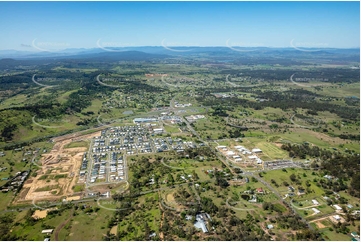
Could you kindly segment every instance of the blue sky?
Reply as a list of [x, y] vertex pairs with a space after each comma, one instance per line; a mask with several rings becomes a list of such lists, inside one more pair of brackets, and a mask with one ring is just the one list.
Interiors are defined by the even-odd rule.
[[360, 2], [355, 2], [0, 2], [0, 49], [32, 50], [50, 49], [135, 46], [209, 46], [235, 46], [294, 47], [313, 47], [320, 48], [325, 47], [348, 48], [359, 47], [360, 39]]

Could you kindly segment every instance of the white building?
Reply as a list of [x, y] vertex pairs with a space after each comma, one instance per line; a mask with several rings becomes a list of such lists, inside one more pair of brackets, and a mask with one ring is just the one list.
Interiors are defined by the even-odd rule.
[[262, 150], [257, 148], [255, 148], [251, 150], [253, 151], [251, 152], [256, 153], [262, 153]]
[[232, 151], [228, 151], [227, 150], [226, 155], [230, 157], [231, 156], [235, 155], [235, 152]]
[[333, 205], [336, 210], [342, 210], [342, 209], [339, 205], [335, 204], [337, 205]]
[[319, 205], [319, 204], [317, 200], [313, 199], [312, 202], [314, 205]]
[[164, 130], [161, 128], [156, 128], [152, 130], [154, 131], [152, 132], [157, 133], [163, 133]]
[[313, 208], [311, 209], [315, 212], [313, 213], [317, 214], [321, 212], [317, 209], [315, 208]]

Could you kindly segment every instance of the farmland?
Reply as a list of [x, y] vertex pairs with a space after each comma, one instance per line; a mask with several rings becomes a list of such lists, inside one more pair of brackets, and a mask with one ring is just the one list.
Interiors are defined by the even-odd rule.
[[[337, 53], [333, 56], [349, 63], [345, 66], [322, 64], [322, 60], [296, 55], [299, 62], [294, 62], [294, 53], [287, 53], [280, 65], [267, 57], [264, 64], [254, 56], [246, 54], [247, 58], [239, 59], [227, 52], [211, 53], [206, 51], [201, 55], [190, 53], [188, 57], [178, 56], [150, 61], [85, 62], [80, 65], [63, 60], [47, 65], [35, 65], [29, 71], [17, 72], [1, 77], [0, 81], [13, 88], [10, 94], [0, 85], [1, 110], [0, 173], [2, 221], [8, 221], [7, 238], [24, 240], [158, 240], [351, 240], [351, 232], [360, 230], [359, 215], [360, 207], [359, 190], [359, 72], [349, 67], [357, 64]], [[54, 229], [50, 234], [40, 233], [46, 229]], [[223, 62], [219, 60], [226, 57], [230, 61]], [[254, 52], [256, 56], [265, 54]], [[240, 59], [248, 65], [240, 64]]]

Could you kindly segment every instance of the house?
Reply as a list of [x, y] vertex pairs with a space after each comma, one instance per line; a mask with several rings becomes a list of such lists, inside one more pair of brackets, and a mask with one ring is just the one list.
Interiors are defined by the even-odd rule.
[[45, 229], [47, 230], [42, 230], [42, 232], [40, 233], [45, 234], [51, 234], [53, 231], [53, 229]]
[[163, 133], [164, 130], [161, 128], [157, 128], [153, 129], [153, 132], [157, 134], [162, 133]]
[[319, 205], [319, 204], [317, 200], [313, 199], [312, 202], [314, 205]]
[[359, 238], [360, 237], [357, 232], [353, 232], [352, 231], [351, 236], [355, 238]]
[[313, 213], [316, 214], [320, 213], [320, 211], [318, 209], [314, 208], [311, 209], [315, 212]]
[[353, 215], [355, 215], [353, 216], [360, 214], [360, 210], [355, 210], [350, 214]]
[[305, 194], [305, 189], [300, 188], [302, 189], [300, 189], [299, 187], [298, 191], [298, 195], [302, 195]]
[[50, 241], [50, 238], [45, 238], [44, 241]]
[[251, 150], [253, 154], [254, 153], [262, 153], [262, 150], [257, 148], [255, 148]]
[[234, 151], [227, 151], [226, 154], [229, 158], [230, 157], [234, 155], [235, 155]]
[[208, 230], [206, 226], [206, 223], [202, 215], [198, 214], [196, 216], [196, 223], [194, 225], [197, 229], [201, 229], [203, 232], [204, 233], [208, 233]]
[[263, 194], [264, 192], [265, 191], [261, 188], [257, 188], [256, 191], [258, 193]]
[[269, 224], [268, 226], [267, 224], [267, 229], [273, 229], [275, 227], [271, 224]]
[[337, 205], [333, 205], [336, 210], [342, 210], [342, 209], [339, 205], [335, 204]]
[[334, 215], [333, 218], [337, 221], [341, 220], [341, 217], [338, 215]]
[[251, 200], [248, 200], [248, 202], [255, 203], [257, 202], [257, 198], [256, 195], [253, 195]]

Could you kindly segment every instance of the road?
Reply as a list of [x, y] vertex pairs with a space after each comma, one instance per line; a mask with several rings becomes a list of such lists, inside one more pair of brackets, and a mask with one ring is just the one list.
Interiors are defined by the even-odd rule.
[[[21, 211], [33, 208], [37, 208], [42, 209], [55, 206], [59, 206], [65, 203], [63, 202], [50, 203], [43, 207], [40, 206], [35, 203], [35, 201], [33, 201], [33, 204], [26, 205], [17, 207], [10, 207], [9, 209], [1, 211], [0, 214], [6, 213], [9, 212]], [[70, 202], [66, 202], [69, 203], [75, 204], [80, 203], [89, 202], [94, 201], [94, 198], [83, 198], [85, 199], [75, 200]]]
[[59, 238], [58, 238], [60, 230], [72, 219], [74, 211], [74, 207], [70, 213], [71, 214], [70, 217], [56, 228], [54, 234], [55, 232], [54, 237], [55, 239], [53, 240], [58, 241], [59, 241]]

